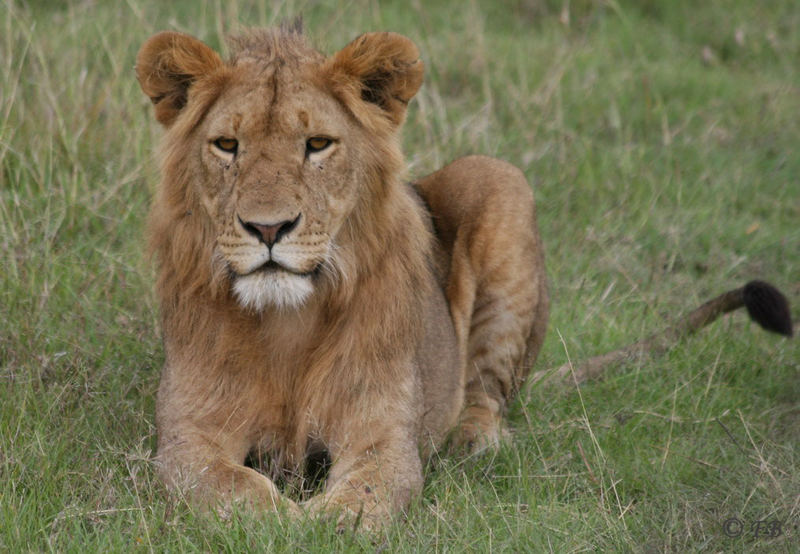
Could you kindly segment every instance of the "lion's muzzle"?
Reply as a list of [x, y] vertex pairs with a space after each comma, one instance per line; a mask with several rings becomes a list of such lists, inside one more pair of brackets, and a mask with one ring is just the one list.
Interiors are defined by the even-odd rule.
[[296, 228], [301, 218], [301, 214], [299, 214], [291, 220], [286, 220], [275, 223], [261, 223], [253, 221], [245, 221], [238, 215], [239, 222], [246, 231], [258, 239], [271, 249], [273, 245]]

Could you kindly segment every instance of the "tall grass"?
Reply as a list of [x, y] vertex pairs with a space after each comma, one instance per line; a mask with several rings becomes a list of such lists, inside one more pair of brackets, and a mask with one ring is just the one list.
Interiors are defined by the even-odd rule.
[[[715, 293], [758, 277], [782, 286], [796, 305], [800, 294], [800, 118], [800, 11], [793, 1], [737, 2], [542, 0], [470, 1], [456, 8], [445, 2], [252, 2], [126, 1], [22, 2], [5, 0], [0, 5], [0, 499], [0, 551], [301, 551], [332, 550], [445, 551], [792, 551], [799, 542], [800, 351], [794, 342], [767, 335], [736, 314], [660, 356], [614, 368], [603, 381], [579, 387], [528, 386], [510, 410], [513, 439], [492, 456], [435, 459], [409, 517], [376, 539], [353, 534], [336, 535], [324, 522], [291, 522], [240, 514], [227, 523], [201, 517], [165, 496], [148, 462], [154, 447], [153, 402], [163, 355], [152, 289], [153, 269], [142, 253], [143, 221], [156, 175], [152, 155], [160, 131], [132, 73], [135, 52], [148, 35], [167, 28], [188, 32], [224, 50], [224, 35], [244, 26], [270, 25], [302, 13], [308, 33], [329, 53], [365, 30], [390, 29], [409, 35], [421, 47], [427, 68], [426, 83], [410, 109], [404, 142], [412, 174], [421, 175], [460, 155], [484, 152], [520, 165], [535, 188], [554, 302], [550, 331], [538, 366], [542, 369], [632, 341]], [[734, 516], [746, 524], [739, 537], [727, 537], [721, 523]], [[767, 537], [757, 521], [781, 522], [782, 536]]]

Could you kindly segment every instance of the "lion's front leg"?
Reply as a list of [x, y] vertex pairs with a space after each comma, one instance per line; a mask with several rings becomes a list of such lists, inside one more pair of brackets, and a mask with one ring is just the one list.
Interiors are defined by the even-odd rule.
[[348, 525], [359, 526], [367, 530], [375, 530], [388, 523], [408, 506], [412, 498], [421, 491], [423, 481], [420, 457], [415, 438], [409, 433], [396, 429], [382, 433], [380, 439], [375, 432], [368, 432], [373, 440], [353, 442], [339, 452], [332, 452], [333, 463], [324, 493], [311, 499], [306, 506], [312, 514], [330, 514], [338, 518], [341, 527]]
[[168, 487], [202, 509], [215, 509], [223, 516], [228, 515], [234, 506], [239, 505], [270, 511], [287, 511], [295, 515], [301, 513], [296, 504], [284, 496], [270, 479], [254, 470], [238, 463], [232, 454], [200, 433], [182, 433], [160, 443], [156, 464], [160, 475]]

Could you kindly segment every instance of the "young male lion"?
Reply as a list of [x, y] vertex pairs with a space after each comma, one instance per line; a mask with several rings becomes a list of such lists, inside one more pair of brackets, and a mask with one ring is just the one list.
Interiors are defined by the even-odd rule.
[[408, 103], [421, 85], [424, 69], [417, 49], [409, 39], [393, 33], [366, 33], [329, 58], [311, 49], [297, 31], [254, 32], [233, 41], [231, 58], [225, 61], [198, 39], [169, 31], [150, 37], [138, 54], [136, 70], [142, 89], [155, 105], [155, 117], [166, 128], [161, 151], [162, 180], [152, 205], [149, 238], [159, 264], [157, 291], [161, 305], [166, 358], [157, 402], [158, 467], [167, 484], [206, 504], [237, 502], [299, 510], [269, 478], [243, 464], [254, 451], [289, 471], [302, 471], [306, 459], [324, 452], [332, 462], [324, 491], [305, 504], [310, 512], [331, 510], [361, 514], [365, 525], [378, 525], [402, 509], [422, 486], [422, 457], [450, 438], [455, 446], [476, 449], [498, 442], [505, 408], [534, 362], [543, 340], [549, 312], [544, 267], [531, 190], [520, 170], [486, 156], [463, 158], [412, 185], [406, 184], [398, 136]]

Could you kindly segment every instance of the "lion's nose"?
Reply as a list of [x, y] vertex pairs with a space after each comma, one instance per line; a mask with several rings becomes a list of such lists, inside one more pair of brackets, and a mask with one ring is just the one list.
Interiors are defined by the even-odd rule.
[[296, 227], [300, 220], [300, 214], [292, 220], [286, 220], [275, 224], [244, 221], [239, 217], [239, 221], [245, 230], [256, 237], [270, 248]]

